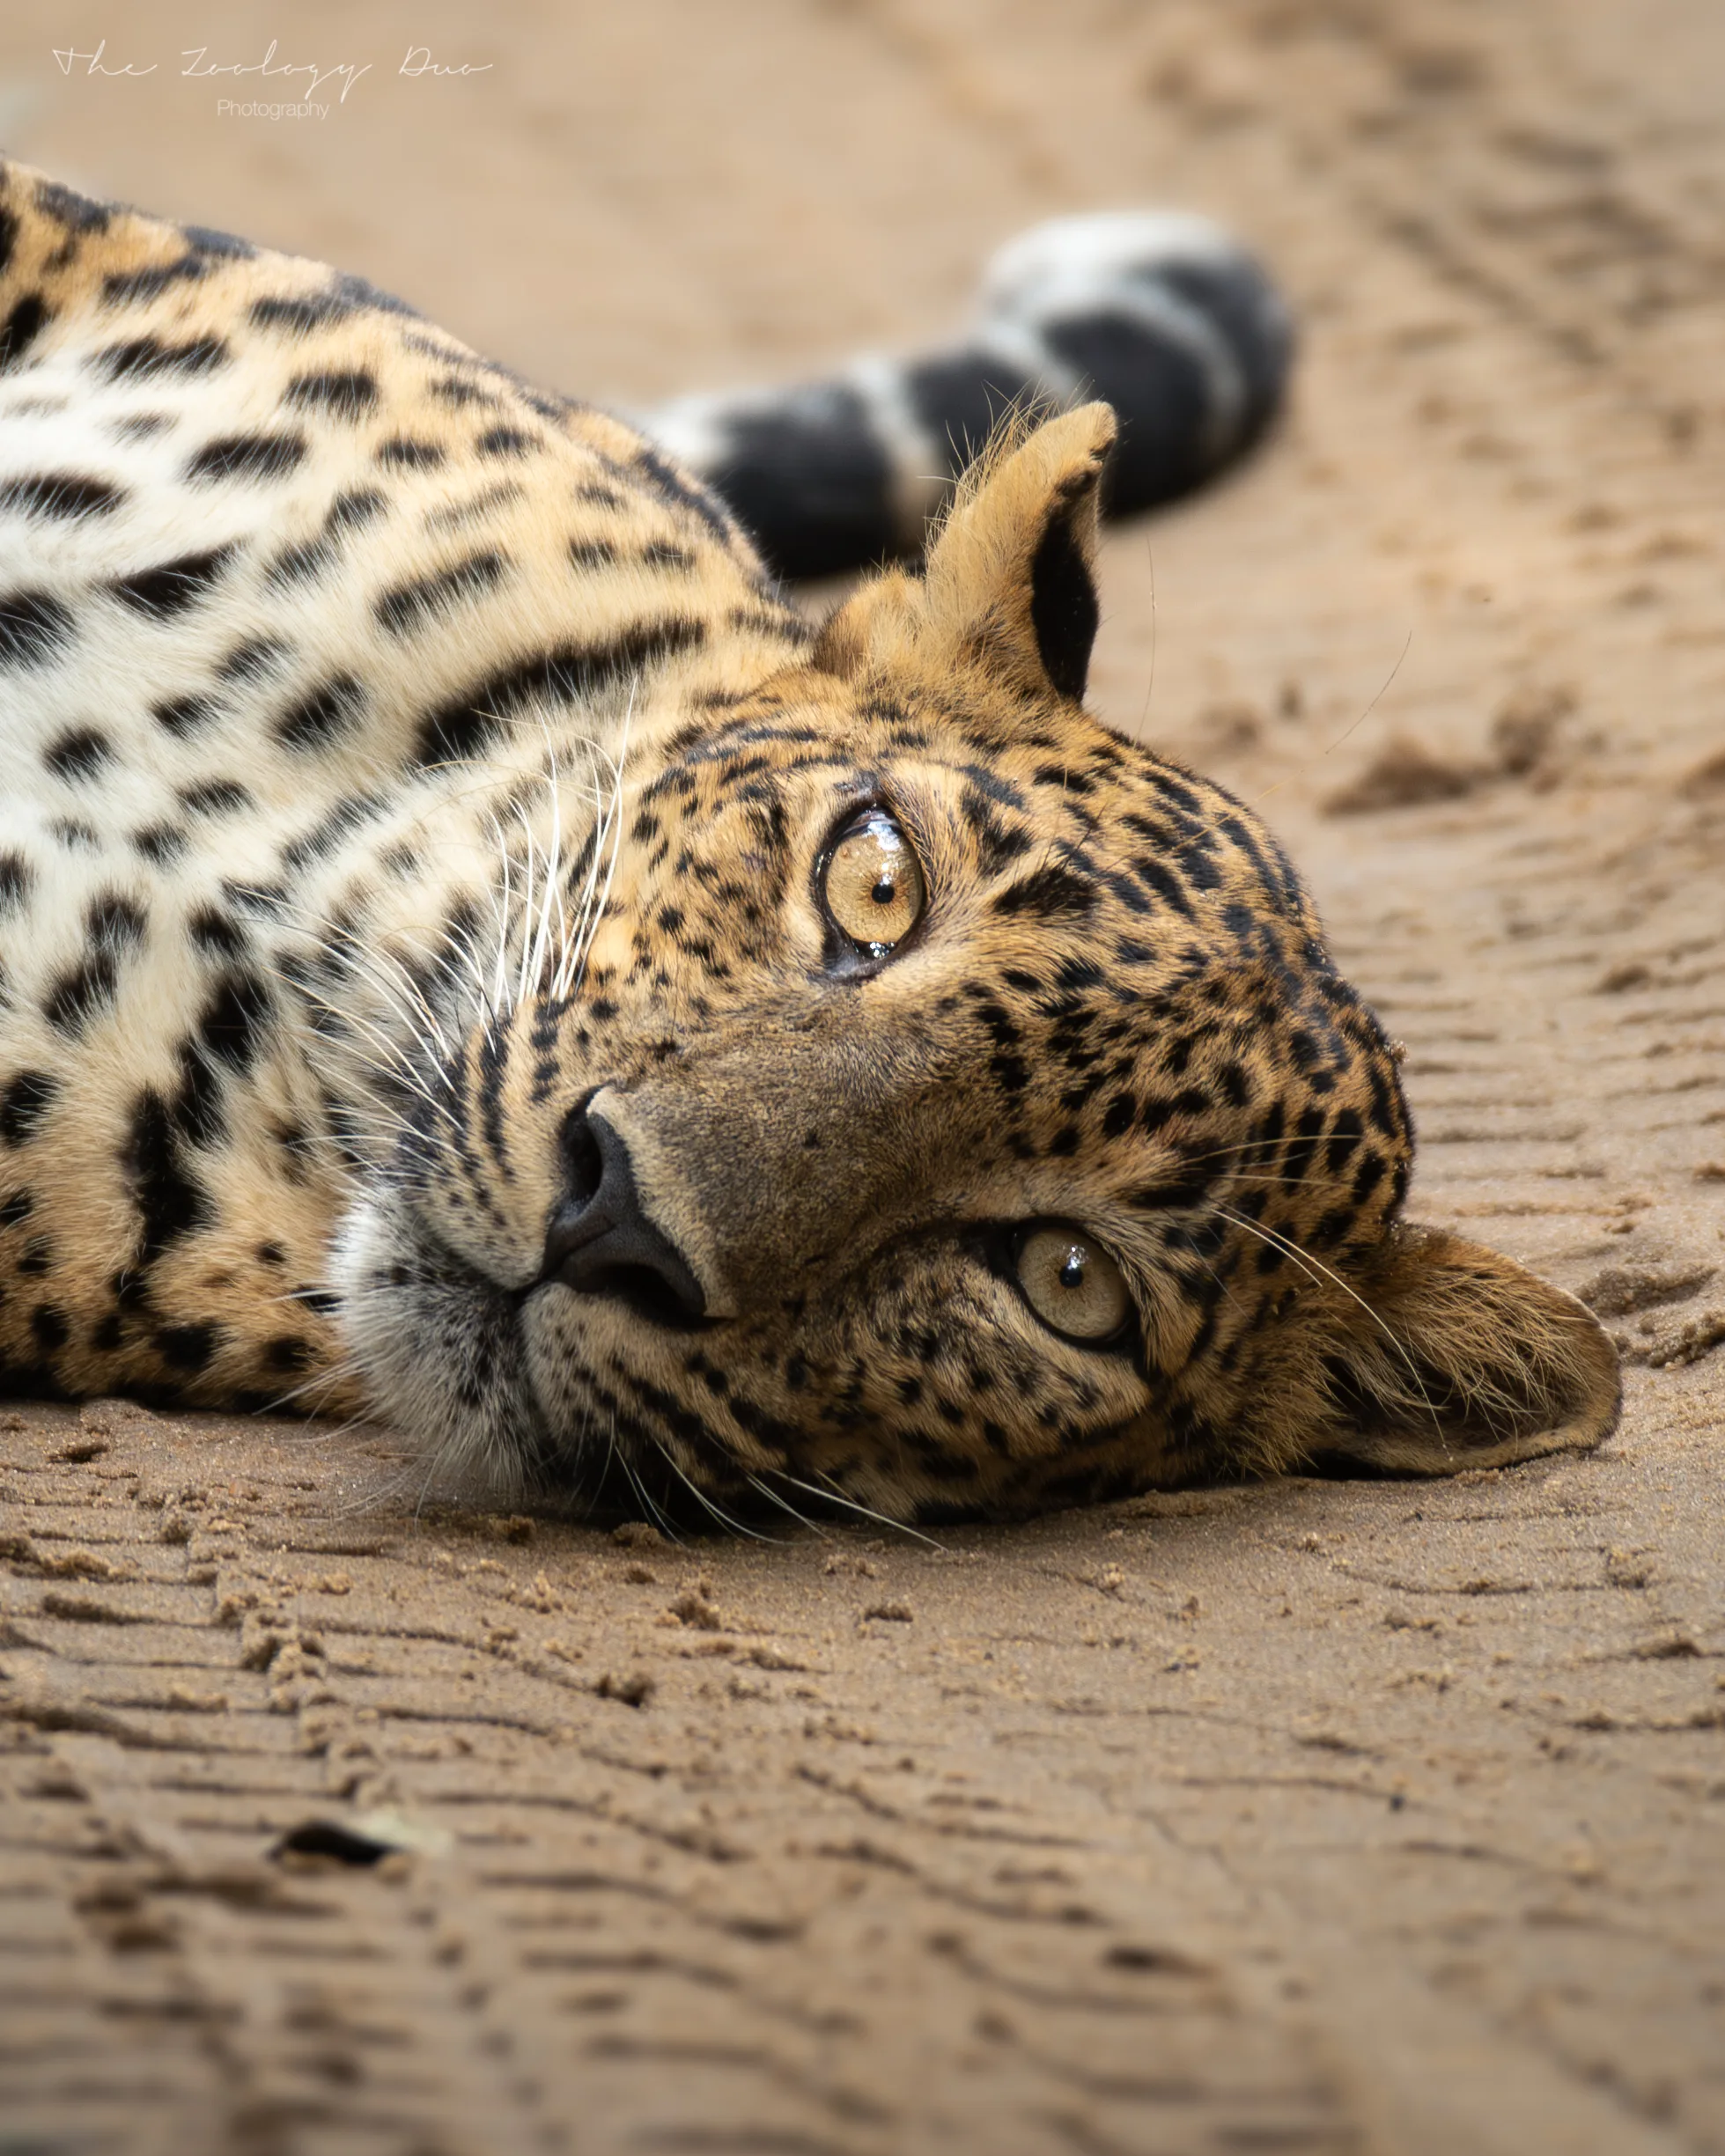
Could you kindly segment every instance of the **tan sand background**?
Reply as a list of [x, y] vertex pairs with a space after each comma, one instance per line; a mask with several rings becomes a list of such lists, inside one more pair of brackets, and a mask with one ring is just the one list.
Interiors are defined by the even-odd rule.
[[[553, 0], [185, 9], [11, 0], [0, 18], [0, 135], [78, 184], [336, 261], [550, 385], [621, 401], [782, 372], [950, 325], [989, 247], [1052, 210], [1164, 200], [1224, 215], [1275, 263], [1304, 325], [1294, 408], [1267, 453], [1224, 489], [1109, 540], [1096, 703], [1264, 803], [1313, 879], [1347, 965], [1404, 1037], [1424, 1147], [1414, 1207], [1543, 1265], [1618, 1326], [1632, 1362], [1625, 1429], [1602, 1455], [1433, 1485], [1303, 1483], [1161, 1500], [926, 1543], [849, 1531], [689, 1545], [404, 1507], [384, 1440], [94, 1409], [0, 1414], [0, 2151], [447, 2156], [534, 2150], [1111, 2156], [1294, 2151], [1617, 2156], [1725, 2150], [1725, 1627], [1719, 1432], [1725, 1386], [1725, 12], [1712, 0]], [[250, 63], [276, 38], [278, 61], [372, 68], [321, 121], [221, 117], [215, 99], [282, 92], [180, 77], [182, 51]], [[365, 1822], [398, 1851], [372, 1869], [269, 1853], [298, 1829]], [[409, 46], [481, 75], [402, 77]], [[107, 78], [50, 56], [107, 41]]]

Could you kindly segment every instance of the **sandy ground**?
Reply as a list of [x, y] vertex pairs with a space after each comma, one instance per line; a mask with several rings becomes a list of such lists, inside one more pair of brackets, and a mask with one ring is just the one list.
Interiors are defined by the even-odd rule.
[[[949, 323], [987, 247], [1053, 209], [1167, 199], [1226, 215], [1278, 266], [1306, 328], [1296, 408], [1270, 450], [1227, 488], [1109, 541], [1099, 705], [1264, 800], [1314, 879], [1348, 966], [1403, 1036], [1424, 1141], [1415, 1210], [1500, 1244], [1584, 1293], [1620, 1332], [1632, 1365], [1624, 1431], [1603, 1453], [1432, 1486], [1292, 1482], [920, 1541], [840, 1532], [723, 1544], [403, 1509], [385, 1440], [95, 1409], [0, 1414], [0, 2150], [407, 2156], [646, 2150], [794, 2156], [1308, 2151], [1613, 2156], [1725, 2150], [1725, 1670], [1718, 1433], [1725, 1381], [1725, 616], [1721, 616], [1725, 15], [1709, 0], [834, 0], [383, 6], [109, 10], [13, 0], [0, 27], [0, 114], [17, 150], [89, 186], [338, 260], [549, 383], [625, 400], [787, 370]], [[322, 122], [223, 117], [180, 53], [254, 60], [276, 35], [284, 58], [374, 65]], [[483, 76], [395, 75], [409, 41]], [[109, 79], [48, 57], [108, 37]]]

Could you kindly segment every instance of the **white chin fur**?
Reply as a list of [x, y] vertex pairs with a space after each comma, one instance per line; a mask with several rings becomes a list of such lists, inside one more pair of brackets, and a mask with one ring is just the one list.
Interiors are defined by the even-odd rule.
[[512, 1305], [476, 1277], [448, 1279], [429, 1266], [406, 1208], [387, 1196], [358, 1199], [343, 1218], [331, 1249], [329, 1278], [342, 1298], [339, 1322], [366, 1388], [384, 1421], [412, 1445], [426, 1463], [433, 1486], [443, 1492], [505, 1501], [520, 1493], [538, 1429]]

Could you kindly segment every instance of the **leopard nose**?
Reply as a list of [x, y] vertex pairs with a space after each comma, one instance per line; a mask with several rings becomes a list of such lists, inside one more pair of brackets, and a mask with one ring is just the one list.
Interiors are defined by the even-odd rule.
[[581, 1107], [568, 1118], [561, 1138], [569, 1195], [558, 1204], [549, 1222], [539, 1284], [556, 1281], [580, 1294], [611, 1298], [659, 1325], [686, 1326], [700, 1321], [706, 1311], [706, 1296], [689, 1263], [642, 1208], [627, 1146], [608, 1122]]

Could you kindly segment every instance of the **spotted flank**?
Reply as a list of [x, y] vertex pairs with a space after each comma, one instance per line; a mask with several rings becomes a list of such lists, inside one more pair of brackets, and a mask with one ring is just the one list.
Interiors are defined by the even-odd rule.
[[[1205, 227], [1157, 219], [1078, 220], [1030, 235], [996, 263], [976, 332], [944, 358], [854, 370], [824, 390], [678, 408], [648, 430], [527, 386], [357, 278], [94, 202], [18, 166], [0, 167], [0, 1393], [372, 1416], [405, 1435], [432, 1483], [722, 1520], [832, 1506], [903, 1521], [1006, 1514], [1330, 1457], [1425, 1474], [1597, 1442], [1616, 1416], [1615, 1360], [1589, 1314], [1500, 1255], [1404, 1218], [1413, 1139], [1390, 1044], [1331, 954], [1299, 875], [1252, 810], [1087, 712], [1098, 515], [1190, 485], [1252, 438], [1279, 394], [1286, 331], [1259, 273]], [[932, 504], [946, 508], [916, 566], [880, 569], [820, 623], [789, 601], [763, 558], [811, 570], [913, 548]], [[955, 484], [1000, 400], [1020, 416]]]
[[1189, 491], [1215, 475], [1257, 441], [1281, 401], [1293, 347], [1289, 314], [1262, 267], [1221, 228], [1195, 215], [1107, 211], [1052, 220], [1009, 242], [989, 264], [969, 329], [950, 346], [908, 358], [859, 357], [827, 380], [787, 388], [685, 397], [645, 416], [645, 431], [728, 501], [774, 568], [792, 576], [819, 576], [919, 551], [929, 519], [945, 507], [954, 485], [1008, 414], [1058, 411], [1094, 398], [1113, 407], [1119, 431], [1102, 492], [1104, 512], [1128, 515]]

